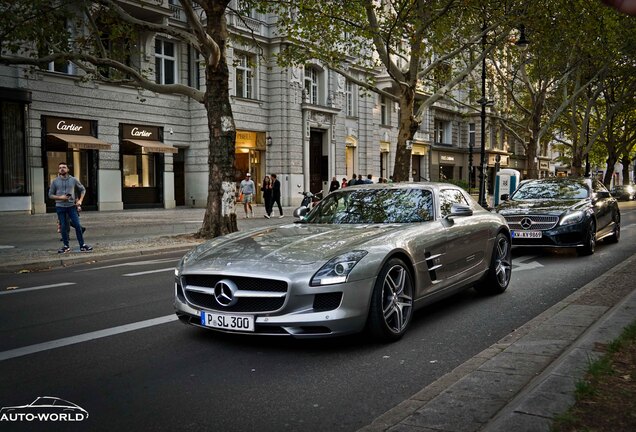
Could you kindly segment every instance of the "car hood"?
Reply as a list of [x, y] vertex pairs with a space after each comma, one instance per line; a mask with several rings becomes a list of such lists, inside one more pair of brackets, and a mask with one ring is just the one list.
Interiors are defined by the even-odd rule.
[[405, 228], [401, 225], [335, 225], [289, 224], [275, 227], [261, 228], [232, 234], [205, 242], [186, 254], [183, 260], [184, 268], [191, 270], [200, 267], [208, 268], [227, 265], [231, 263], [250, 261], [261, 267], [276, 263], [296, 265], [306, 265], [325, 261], [333, 257], [352, 250], [364, 248], [375, 242], [382, 242], [377, 238]]
[[504, 216], [515, 214], [534, 214], [559, 215], [567, 211], [575, 211], [584, 208], [588, 204], [588, 200], [577, 200], [509, 200], [504, 202], [497, 207], [496, 211]]

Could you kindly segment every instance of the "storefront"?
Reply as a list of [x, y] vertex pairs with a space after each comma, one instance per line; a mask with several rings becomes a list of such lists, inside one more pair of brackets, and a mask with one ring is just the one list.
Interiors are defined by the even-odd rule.
[[265, 133], [237, 130], [236, 134], [235, 149], [235, 181], [239, 184], [245, 178], [245, 174], [249, 171], [256, 186], [256, 191], [255, 198], [258, 203], [262, 203], [262, 195], [260, 192], [263, 179], [266, 174], [270, 174], [265, 171], [264, 163], [265, 151]]
[[97, 138], [97, 121], [71, 118], [43, 116], [42, 120], [43, 140], [43, 161], [45, 185], [44, 185], [46, 208], [47, 212], [55, 212], [55, 202], [47, 197], [50, 184], [58, 175], [58, 166], [60, 162], [66, 162], [69, 168], [69, 173], [80, 180], [86, 189], [82, 207], [85, 210], [96, 210], [98, 201], [98, 150], [110, 150], [111, 145]]
[[124, 209], [141, 208], [166, 207], [165, 198], [165, 190], [170, 188], [174, 189], [173, 185], [166, 185], [165, 166], [165, 154], [172, 154], [177, 153], [178, 149], [163, 143], [163, 131], [161, 127], [135, 124], [120, 124], [120, 160], [122, 176], [122, 197]]

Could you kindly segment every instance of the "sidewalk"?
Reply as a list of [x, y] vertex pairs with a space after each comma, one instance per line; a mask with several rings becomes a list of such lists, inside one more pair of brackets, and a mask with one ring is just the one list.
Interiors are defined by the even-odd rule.
[[[602, 355], [596, 348], [613, 340], [636, 318], [636, 293], [633, 282], [636, 278], [636, 254], [580, 289], [498, 342], [382, 415], [360, 430], [366, 432], [388, 431], [397, 432], [549, 431], [552, 419], [568, 409], [572, 403], [576, 382], [582, 378], [590, 362]], [[95, 251], [91, 253], [76, 252], [59, 256], [56, 252], [61, 244], [56, 229], [56, 215], [0, 215], [0, 273], [37, 270], [75, 263], [177, 250], [185, 251], [200, 242], [190, 236], [201, 227], [205, 209], [180, 208], [176, 209], [129, 210], [114, 212], [86, 212], [81, 215], [83, 225], [87, 227], [86, 242], [94, 246]], [[238, 225], [240, 230], [293, 222], [291, 206], [284, 208], [284, 218], [265, 219], [262, 205], [255, 208], [255, 218], [244, 219], [239, 212]], [[71, 246], [75, 251], [79, 247], [72, 231]]]
[[[56, 251], [62, 246], [61, 235], [56, 232], [56, 215], [51, 213], [34, 215], [22, 214], [0, 214], [0, 273], [24, 270], [37, 270], [106, 258], [133, 256], [172, 250], [188, 250], [202, 241], [190, 237], [201, 228], [205, 210], [200, 208], [179, 208], [175, 209], [152, 209], [105, 212], [81, 212], [81, 225], [87, 229], [84, 235], [85, 242], [95, 248], [92, 253], [80, 253], [74, 230], [71, 229], [69, 245], [74, 252], [60, 255]], [[254, 208], [255, 218], [244, 219], [243, 208], [237, 209], [237, 221], [240, 231], [252, 228], [293, 222], [293, 207], [283, 207], [284, 218], [278, 218], [278, 209], [274, 209], [274, 215], [271, 220], [264, 218], [264, 207], [257, 204]]]

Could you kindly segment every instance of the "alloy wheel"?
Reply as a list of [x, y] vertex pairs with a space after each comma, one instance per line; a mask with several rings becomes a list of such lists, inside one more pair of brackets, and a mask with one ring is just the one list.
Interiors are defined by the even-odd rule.
[[395, 333], [401, 333], [409, 323], [410, 317], [412, 312], [413, 302], [412, 284], [407, 269], [400, 265], [394, 265], [387, 272], [383, 282], [382, 301], [382, 311], [385, 323], [390, 330]]
[[506, 287], [510, 281], [512, 265], [511, 260], [511, 246], [507, 238], [503, 236], [499, 236], [496, 247], [495, 270], [497, 281], [501, 287]]

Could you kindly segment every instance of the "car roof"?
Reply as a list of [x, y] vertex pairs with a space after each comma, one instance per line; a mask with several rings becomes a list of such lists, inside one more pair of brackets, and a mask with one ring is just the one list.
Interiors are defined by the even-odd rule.
[[411, 188], [424, 189], [432, 189], [438, 191], [441, 189], [448, 188], [463, 189], [460, 187], [451, 183], [431, 182], [396, 182], [394, 183], [384, 183], [364, 184], [352, 186], [348, 186], [337, 191], [344, 191], [356, 189], [407, 189]]

